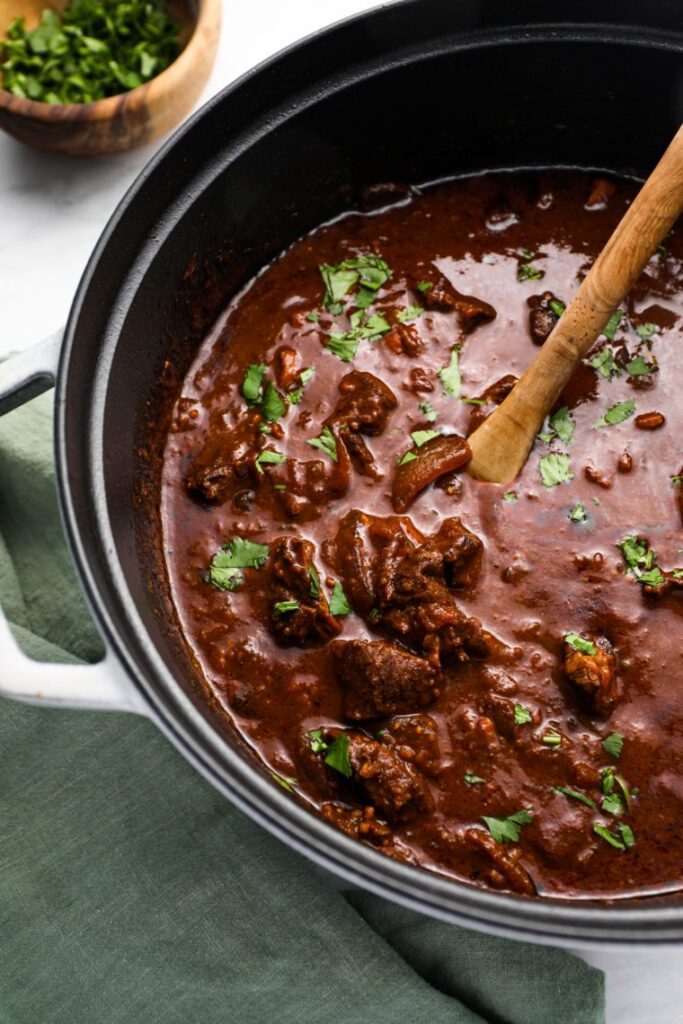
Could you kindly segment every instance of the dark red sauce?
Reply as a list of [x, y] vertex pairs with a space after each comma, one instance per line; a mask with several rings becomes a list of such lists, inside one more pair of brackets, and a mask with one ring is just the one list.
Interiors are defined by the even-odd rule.
[[[519, 893], [576, 897], [642, 895], [679, 889], [683, 862], [683, 674], [681, 670], [681, 468], [683, 461], [681, 237], [673, 235], [648, 266], [615, 322], [560, 398], [554, 431], [546, 426], [517, 482], [502, 488], [468, 477], [466, 437], [523, 373], [636, 191], [634, 184], [559, 172], [484, 176], [389, 195], [394, 205], [369, 213], [350, 213], [298, 242], [236, 297], [201, 348], [181, 390], [165, 452], [161, 508], [170, 587], [185, 636], [214, 696], [264, 764], [300, 799], [347, 832], [395, 857], [458, 878]], [[355, 281], [332, 313], [323, 306], [325, 287], [318, 267], [369, 255], [380, 257], [391, 271], [376, 291]], [[227, 574], [234, 591], [217, 588], [209, 570], [216, 552], [237, 537], [268, 547], [260, 565]], [[328, 348], [331, 333], [343, 334], [359, 323], [367, 336], [338, 342], [353, 361], [343, 361]], [[241, 392], [248, 366], [255, 364], [256, 392], [250, 404]], [[410, 433], [430, 430], [441, 434], [416, 446]], [[304, 367], [316, 373], [302, 384]]]

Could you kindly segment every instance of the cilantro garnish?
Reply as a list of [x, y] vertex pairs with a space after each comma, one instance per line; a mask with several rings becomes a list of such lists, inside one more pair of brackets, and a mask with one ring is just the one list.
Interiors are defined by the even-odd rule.
[[325, 763], [332, 768], [338, 771], [347, 778], [351, 777], [353, 773], [350, 761], [349, 752], [349, 739], [344, 733], [340, 733], [329, 746], [325, 759]]
[[574, 522], [582, 522], [587, 519], [587, 515], [583, 503], [579, 500], [567, 515], [569, 519]]
[[588, 364], [592, 367], [603, 377], [609, 381], [612, 377], [620, 376], [620, 370], [614, 358], [613, 351], [607, 345], [598, 351], [592, 358], [588, 360]]
[[633, 536], [628, 536], [616, 545], [621, 548], [623, 556], [629, 568], [628, 570], [637, 580], [639, 584], [657, 586], [663, 583], [665, 578], [657, 563], [657, 557], [654, 551], [648, 547], [647, 543], [641, 538]]
[[402, 323], [410, 321], [415, 319], [423, 313], [424, 311], [423, 307], [413, 305], [407, 307], [398, 313], [397, 316], [398, 321]]
[[595, 644], [591, 641], [574, 632], [568, 632], [563, 636], [566, 643], [577, 651], [590, 655], [595, 655], [596, 651]]
[[541, 742], [546, 745], [552, 747], [559, 747], [562, 743], [562, 736], [556, 729], [552, 728], [541, 737]]
[[291, 392], [287, 396], [287, 400], [292, 404], [298, 404], [303, 396], [305, 386], [315, 375], [315, 367], [306, 367], [299, 373], [300, 387]]
[[558, 318], [562, 316], [566, 309], [565, 303], [560, 300], [556, 299], [550, 299], [548, 303], [549, 308]]
[[275, 465], [280, 464], [286, 461], [286, 456], [276, 451], [266, 449], [261, 451], [255, 461], [256, 469], [261, 475], [264, 472], [262, 466], [266, 464], [270, 464]]
[[299, 610], [301, 604], [296, 600], [293, 599], [276, 602], [273, 604], [273, 614], [277, 617]]
[[593, 826], [594, 833], [600, 837], [613, 847], [623, 851], [635, 844], [635, 837], [631, 828], [623, 823], [618, 823], [617, 827], [619, 834], [612, 833], [607, 826], [601, 823], [596, 822]]
[[466, 770], [464, 776], [464, 781], [467, 786], [473, 786], [483, 784], [485, 784], [485, 780], [469, 770]]
[[636, 332], [641, 339], [646, 340], [652, 337], [658, 330], [657, 325], [651, 322], [647, 322], [642, 324], [636, 325]]
[[654, 373], [656, 368], [653, 364], [647, 362], [642, 355], [637, 355], [635, 359], [629, 362], [626, 367], [628, 374], [632, 376], [642, 375]]
[[624, 736], [616, 732], [612, 732], [602, 741], [602, 745], [607, 754], [614, 759], [617, 760], [622, 753]]
[[326, 425], [319, 436], [314, 438], [308, 439], [307, 443], [313, 447], [317, 448], [337, 462], [337, 451], [336, 440], [330, 428]]
[[600, 428], [605, 426], [619, 424], [629, 418], [635, 412], [635, 402], [632, 398], [624, 402], [618, 403], [608, 409], [603, 416], [594, 425], [595, 428]]
[[613, 793], [602, 798], [601, 805], [601, 810], [606, 813], [616, 816], [620, 816], [623, 812], [624, 808], [621, 800], [618, 794]]
[[425, 430], [412, 432], [410, 435], [416, 447], [420, 447], [432, 439], [440, 435], [440, 431], [436, 429], [429, 429]]
[[549, 426], [554, 432], [565, 444], [569, 444], [573, 438], [575, 427], [575, 422], [570, 413], [568, 407], [564, 406], [551, 415], [549, 422]]
[[450, 396], [456, 398], [459, 396], [461, 388], [461, 378], [459, 364], [459, 359], [460, 345], [456, 345], [452, 347], [449, 365], [438, 370], [438, 375], [445, 392]]
[[502, 497], [505, 502], [510, 503], [515, 503], [518, 499], [518, 494], [514, 491], [509, 491], [504, 493]]
[[521, 282], [540, 280], [545, 276], [545, 271], [542, 270], [536, 267], [530, 262], [526, 262], [519, 265], [517, 271], [517, 280]]
[[515, 703], [514, 708], [514, 719], [515, 725], [520, 726], [532, 722], [533, 720], [532, 716], [528, 709], [523, 705], [519, 703]]
[[404, 455], [397, 460], [397, 465], [403, 465], [409, 462], [416, 460], [418, 456], [415, 452], [407, 451]]
[[269, 552], [268, 546], [249, 541], [240, 537], [236, 537], [221, 548], [212, 558], [209, 575], [210, 582], [219, 589], [233, 591], [237, 589], [244, 581], [243, 568], [259, 568], [264, 564]]
[[305, 319], [310, 322], [315, 323], [319, 322], [320, 318], [320, 314], [316, 311], [311, 311], [307, 313]]
[[518, 842], [521, 834], [521, 827], [533, 821], [533, 814], [531, 809], [527, 808], [514, 813], [504, 818], [499, 818], [484, 816], [482, 818], [494, 840], [499, 843]]
[[261, 407], [264, 417], [271, 422], [276, 422], [286, 413], [286, 405], [282, 398], [272, 383], [268, 383]]
[[341, 584], [339, 581], [335, 581], [329, 605], [331, 614], [335, 616], [345, 616], [351, 613], [352, 609], [347, 599]]
[[271, 772], [272, 778], [283, 788], [288, 792], [293, 792], [294, 788], [299, 784], [296, 778], [281, 775], [275, 772]]
[[548, 488], [573, 479], [574, 474], [569, 471], [570, 460], [569, 455], [562, 453], [554, 453], [541, 457], [539, 464], [539, 469], [543, 485]]
[[419, 404], [419, 409], [424, 415], [428, 422], [434, 423], [437, 418], [438, 414], [429, 401], [425, 401], [420, 403]]
[[313, 599], [317, 599], [320, 595], [321, 588], [319, 575], [316, 569], [312, 564], [307, 567], [307, 571], [310, 581], [310, 595]]
[[[376, 293], [392, 275], [393, 271], [381, 257], [373, 254], [365, 254], [358, 257], [346, 259], [335, 265], [323, 264], [319, 268], [325, 287], [323, 303], [328, 310], [332, 311], [350, 291], [359, 285], [365, 292]], [[360, 300], [363, 305], [369, 305], [364, 298]]]
[[562, 786], [552, 786], [553, 792], [559, 793], [576, 800], [591, 808], [595, 808], [596, 806], [595, 801], [585, 794], [571, 788]]
[[318, 754], [325, 752], [329, 749], [329, 745], [323, 738], [323, 729], [317, 729], [308, 732], [310, 746], [313, 753]]
[[426, 280], [418, 282], [416, 286], [418, 291], [423, 292], [429, 291], [429, 289], [433, 287], [433, 282]]
[[327, 346], [328, 350], [342, 360], [349, 362], [353, 360], [357, 353], [358, 345], [360, 338], [359, 327], [345, 334], [335, 333], [330, 334]]
[[622, 310], [618, 309], [612, 313], [601, 333], [610, 341], [613, 341], [622, 318], [624, 314]]
[[243, 396], [248, 402], [257, 403], [262, 399], [262, 383], [267, 367], [263, 364], [250, 364], [247, 369], [241, 388]]

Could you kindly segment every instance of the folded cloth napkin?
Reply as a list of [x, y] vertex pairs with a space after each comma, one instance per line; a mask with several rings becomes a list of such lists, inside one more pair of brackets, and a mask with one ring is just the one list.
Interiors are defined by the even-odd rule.
[[[435, 922], [364, 893], [340, 893], [302, 859], [235, 809], [186, 763], [150, 722], [129, 715], [36, 708], [2, 700], [0, 706], [0, 1021], [4, 1024], [214, 1024], [264, 1024], [379, 1024], [390, 1022], [469, 1024], [486, 1021], [514, 1024], [595, 1024], [603, 1020], [603, 975], [573, 956], [557, 950], [504, 940]], [[45, 396], [0, 421], [0, 597], [20, 643], [36, 659], [66, 661], [97, 658], [101, 647], [73, 574], [61, 532], [54, 493], [51, 446], [51, 401]]]

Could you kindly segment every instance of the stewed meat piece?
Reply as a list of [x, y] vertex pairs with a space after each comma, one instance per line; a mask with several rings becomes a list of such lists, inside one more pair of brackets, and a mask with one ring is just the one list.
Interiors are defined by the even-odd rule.
[[311, 543], [296, 537], [287, 536], [278, 538], [271, 544], [269, 562], [268, 598], [271, 612], [271, 628], [276, 639], [282, 645], [304, 647], [324, 642], [339, 634], [341, 626], [331, 613], [313, 562], [314, 549]]
[[354, 779], [362, 786], [373, 805], [391, 820], [403, 817], [409, 812], [424, 809], [427, 803], [427, 795], [424, 783], [417, 771], [391, 748], [359, 732], [350, 731], [346, 733], [349, 744], [349, 757]]
[[397, 399], [389, 387], [375, 375], [367, 372], [351, 371], [342, 378], [339, 384], [340, 397], [328, 424], [344, 424], [345, 428], [354, 433], [362, 433], [372, 436], [378, 436], [384, 431], [390, 413], [397, 405]]
[[438, 275], [428, 288], [421, 292], [420, 299], [427, 309], [445, 312], [453, 311], [457, 313], [462, 331], [466, 334], [472, 333], [478, 325], [493, 320], [497, 314], [495, 308], [484, 300], [477, 297], [464, 295], [457, 291], [444, 276]]
[[358, 720], [388, 715], [409, 713], [430, 704], [437, 698], [444, 683], [442, 674], [422, 658], [403, 650], [398, 644], [381, 641], [370, 642], [358, 640], [337, 641], [331, 648], [337, 679], [342, 688], [344, 716], [348, 718]]
[[575, 649], [565, 641], [565, 651], [564, 666], [567, 677], [596, 710], [602, 714], [608, 713], [617, 699], [618, 691], [616, 668], [616, 659], [613, 651], [594, 643], [594, 653], [587, 653]]

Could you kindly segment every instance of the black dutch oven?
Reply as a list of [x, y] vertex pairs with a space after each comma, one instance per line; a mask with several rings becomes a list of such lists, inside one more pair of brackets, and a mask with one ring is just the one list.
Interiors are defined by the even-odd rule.
[[535, 900], [484, 891], [393, 861], [326, 825], [270, 781], [203, 699], [166, 595], [155, 524], [158, 452], [168, 404], [203, 334], [231, 294], [292, 241], [354, 204], [364, 185], [386, 181], [422, 182], [491, 169], [574, 166], [644, 176], [683, 120], [683, 24], [678, 0], [404, 0], [331, 27], [266, 62], [211, 101], [179, 131], [144, 171], [115, 213], [93, 254], [74, 301], [62, 346], [56, 338], [0, 367], [0, 397], [4, 410], [56, 382], [56, 471], [65, 526], [77, 570], [109, 652], [102, 665], [75, 669], [28, 663], [12, 644], [5, 624], [0, 631], [0, 685], [9, 695], [52, 703], [126, 707], [147, 714], [207, 779], [258, 822], [339, 878], [450, 922], [541, 942], [606, 945], [673, 943], [683, 939], [683, 904], [673, 896], [613, 902]]

